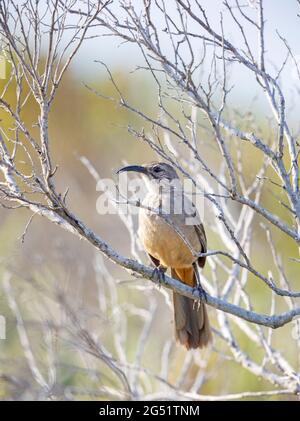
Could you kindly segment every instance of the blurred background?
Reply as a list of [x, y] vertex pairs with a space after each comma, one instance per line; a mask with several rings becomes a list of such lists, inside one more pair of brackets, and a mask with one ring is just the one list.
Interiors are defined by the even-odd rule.
[[[235, 393], [245, 389], [259, 391], [269, 387], [265, 380], [251, 374], [222, 353], [222, 345], [216, 345], [218, 352], [211, 350], [202, 351], [192, 360], [173, 340], [172, 312], [168, 292], [157, 291], [147, 280], [145, 290], [141, 281], [131, 280], [128, 274], [97, 255], [93, 248], [38, 216], [34, 217], [24, 238], [22, 234], [31, 214], [24, 209], [8, 210], [0, 208], [0, 277], [9, 276], [12, 292], [23, 318], [38, 368], [45, 377], [49, 376], [47, 363], [50, 331], [53, 362], [53, 387], [62, 389], [61, 396], [66, 399], [119, 399], [110, 392], [119, 380], [100, 360], [97, 375], [89, 371], [94, 365], [84, 352], [84, 347], [74, 350], [74, 339], [66, 321], [71, 314], [81, 314], [81, 320], [92, 335], [99, 336], [105, 351], [114, 358], [121, 359], [112, 342], [112, 332], [119, 329], [126, 355], [123, 367], [140, 357], [143, 368], [159, 375], [169, 361], [168, 382], [182, 386], [183, 390], [193, 384], [196, 391], [203, 394]], [[67, 203], [75, 213], [123, 255], [133, 256], [128, 232], [118, 215], [99, 215], [96, 210], [96, 202], [99, 196], [95, 182], [78, 157], [85, 156], [91, 161], [102, 178], [115, 177], [116, 170], [125, 164], [148, 162], [157, 158], [149, 147], [129, 134], [127, 128], [129, 124], [137, 128], [145, 126], [144, 122], [111, 101], [101, 98], [88, 89], [87, 85], [108, 96], [115, 96], [115, 91], [103, 67], [95, 61], [100, 60], [108, 65], [128, 102], [154, 116], [157, 112], [157, 97], [152, 80], [145, 72], [136, 70], [143, 62], [140, 52], [133, 46], [107, 36], [86, 41], [66, 75], [56, 97], [50, 118], [51, 147], [55, 163], [58, 167], [55, 182], [60, 192], [69, 190]], [[0, 399], [37, 398], [39, 389], [24, 358], [24, 352], [16, 326], [16, 316], [9, 305], [7, 292], [0, 292], [0, 313], [6, 317], [6, 340], [0, 340], [0, 360], [2, 376], [0, 380]], [[285, 56], [285, 48], [276, 33], [276, 29], [290, 41], [295, 53], [300, 55], [298, 38], [295, 34], [299, 26], [296, 1], [277, 2], [265, 0], [267, 38], [266, 43], [268, 61], [276, 68]], [[250, 118], [243, 121], [244, 127], [250, 129], [254, 118], [265, 137], [270, 136], [266, 101], [251, 76], [232, 65], [230, 79], [234, 86], [229, 98], [232, 107]], [[282, 75], [284, 90], [289, 100], [290, 118], [296, 131], [298, 123], [299, 89], [296, 85], [291, 62]], [[252, 252], [258, 267], [265, 273], [271, 267], [270, 251], [265, 249], [261, 240], [263, 235], [259, 228], [259, 220], [253, 224], [255, 243]], [[299, 356], [289, 329], [285, 327], [275, 334], [275, 343], [288, 354], [291, 364], [296, 363]], [[270, 311], [270, 301], [265, 299], [265, 287], [254, 279], [250, 290], [255, 296], [257, 310], [266, 312]], [[220, 14], [224, 9], [221, 1], [201, 1], [212, 22], [219, 26]], [[283, 262], [296, 253], [295, 245], [277, 231], [274, 238], [275, 244], [285, 244], [281, 251]], [[106, 309], [102, 294], [109, 303], [117, 302], [126, 316], [126, 325], [112, 326], [115, 320], [114, 308]], [[262, 352], [242, 334], [238, 333], [243, 349], [259, 360]], [[245, 177], [253, 177], [258, 168], [257, 158], [251, 149], [251, 155], [247, 155]], [[143, 345], [142, 355], [136, 356], [149, 312], [153, 314], [148, 339]], [[218, 167], [220, 158], [214, 150], [204, 145], [202, 153]], [[69, 316], [54, 297], [62, 293], [68, 298], [71, 308]], [[292, 263], [287, 269], [293, 287], [297, 285], [299, 270]], [[25, 120], [30, 124], [36, 112], [35, 105], [32, 101], [27, 104]], [[271, 209], [277, 206], [274, 198], [265, 188], [262, 201]], [[156, 391], [158, 380], [153, 376], [141, 381], [148, 390]], [[225, 21], [226, 32], [237, 44], [239, 35], [229, 22]], [[209, 249], [218, 248], [218, 238], [208, 232]], [[112, 289], [103, 277], [105, 271], [118, 283]], [[0, 111], [1, 126], [7, 127], [10, 123], [4, 113]], [[99, 383], [104, 387], [99, 396], [91, 396]], [[250, 35], [250, 42], [256, 44], [256, 34]], [[214, 325], [214, 313], [210, 311], [211, 320]], [[148, 300], [149, 289], [154, 300]], [[208, 136], [204, 129], [199, 136]], [[141, 253], [143, 261], [147, 263], [147, 258]], [[280, 215], [288, 221], [289, 215]], [[105, 309], [100, 315], [99, 306]], [[5, 83], [0, 80], [0, 88]]]

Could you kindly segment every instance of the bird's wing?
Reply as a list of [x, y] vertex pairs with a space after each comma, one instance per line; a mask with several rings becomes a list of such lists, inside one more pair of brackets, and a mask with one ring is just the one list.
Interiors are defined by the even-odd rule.
[[[197, 236], [201, 245], [201, 251], [202, 253], [206, 253], [207, 249], [207, 240], [203, 224], [202, 225], [201, 219], [196, 207], [192, 201], [187, 197], [185, 195], [185, 200], [184, 204], [185, 208], [185, 217], [189, 217], [193, 218], [193, 225], [194, 225]], [[200, 257], [199, 256], [198, 263], [201, 268], [205, 266], [206, 257]]]
[[[202, 253], [206, 253], [207, 251], [207, 240], [206, 235], [203, 224], [201, 223], [197, 225], [195, 225], [195, 230], [196, 232], [201, 245], [201, 251]], [[199, 257], [198, 259], [198, 263], [201, 268], [203, 268], [205, 264], [206, 258], [207, 257]]]

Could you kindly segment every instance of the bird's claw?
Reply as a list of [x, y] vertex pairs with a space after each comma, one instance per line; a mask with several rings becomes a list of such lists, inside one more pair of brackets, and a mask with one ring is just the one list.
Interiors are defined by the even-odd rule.
[[207, 294], [206, 292], [201, 285], [197, 285], [197, 286], [193, 288], [193, 293], [196, 292], [199, 294], [199, 299], [197, 300], [198, 304], [198, 310], [202, 302], [207, 302]]
[[167, 270], [161, 267], [155, 267], [152, 273], [152, 276], [158, 284], [160, 288], [161, 284], [165, 282], [165, 271]]

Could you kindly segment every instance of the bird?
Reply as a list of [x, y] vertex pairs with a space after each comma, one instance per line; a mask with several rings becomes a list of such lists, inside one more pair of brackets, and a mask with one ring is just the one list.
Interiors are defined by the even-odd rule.
[[[142, 174], [147, 188], [147, 192], [140, 206], [139, 213], [138, 235], [145, 250], [148, 254], [151, 261], [155, 266], [155, 270], [161, 281], [167, 269], [171, 269], [171, 276], [176, 279], [191, 287], [199, 289], [205, 299], [206, 294], [201, 285], [198, 267], [203, 268], [206, 260], [206, 256], [196, 256], [198, 254], [207, 252], [207, 240], [204, 227], [196, 210], [192, 203], [184, 193], [183, 186], [173, 165], [165, 162], [152, 162], [144, 165], [130, 165], [119, 169], [117, 173], [128, 172], [134, 172]], [[185, 346], [187, 350], [206, 347], [212, 341], [212, 335], [206, 306], [203, 299], [196, 304], [195, 300], [173, 291], [173, 297], [175, 336], [179, 343]], [[187, 223], [187, 217], [193, 215], [193, 224]]]

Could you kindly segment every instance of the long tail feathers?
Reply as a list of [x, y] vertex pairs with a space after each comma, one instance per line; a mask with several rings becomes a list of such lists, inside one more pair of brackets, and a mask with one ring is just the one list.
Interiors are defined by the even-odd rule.
[[[176, 339], [188, 349], [205, 347], [212, 339], [211, 329], [205, 304], [203, 302], [199, 305], [194, 300], [176, 293], [173, 293], [175, 331]], [[197, 284], [193, 267], [185, 269], [171, 269], [171, 276], [191, 286], [195, 286]]]

